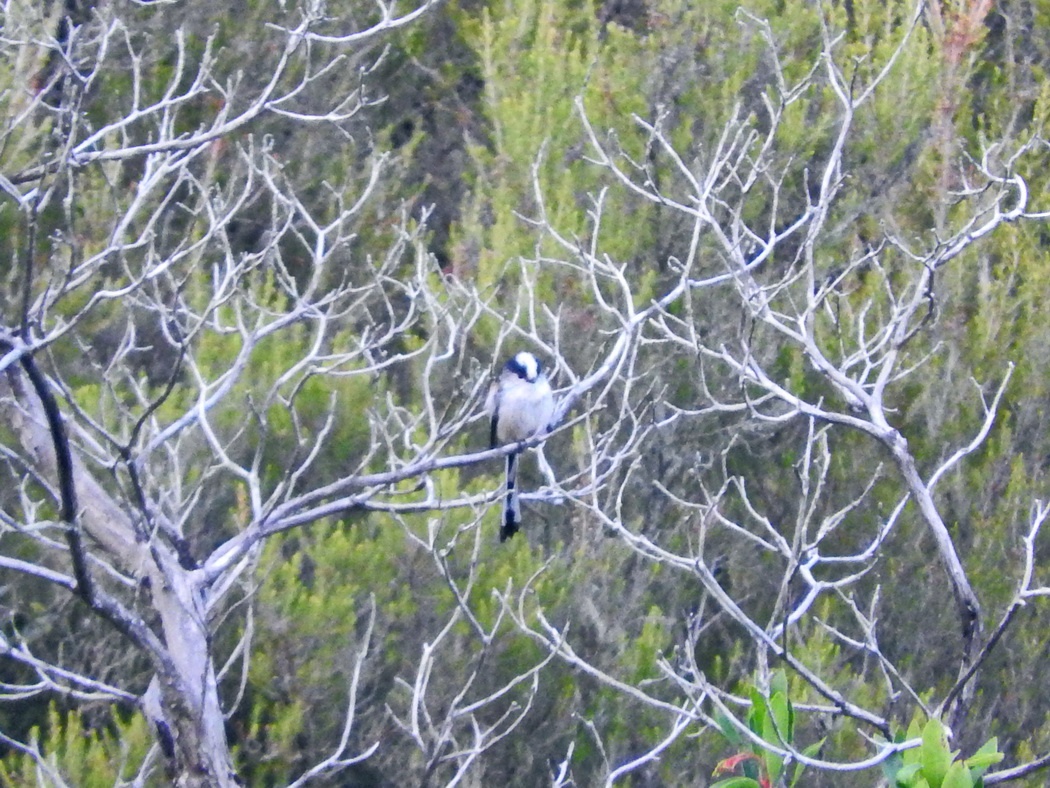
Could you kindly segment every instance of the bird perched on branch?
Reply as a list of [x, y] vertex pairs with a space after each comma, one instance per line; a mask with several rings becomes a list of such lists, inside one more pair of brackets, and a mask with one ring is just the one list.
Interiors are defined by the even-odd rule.
[[[552, 391], [538, 359], [531, 353], [522, 351], [516, 354], [506, 362], [499, 377], [490, 388], [485, 408], [490, 416], [490, 444], [492, 448], [509, 443], [514, 443], [533, 437], [548, 427], [553, 414], [554, 404]], [[519, 531], [521, 516], [516, 488], [516, 478], [518, 451], [506, 456], [506, 489], [500, 533], [501, 543]]]

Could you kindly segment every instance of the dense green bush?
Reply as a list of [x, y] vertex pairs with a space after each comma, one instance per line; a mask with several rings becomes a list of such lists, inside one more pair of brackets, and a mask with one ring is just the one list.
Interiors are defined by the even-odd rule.
[[[901, 305], [936, 253], [999, 204], [980, 167], [1025, 178], [1033, 215], [1045, 209], [1046, 10], [1026, 2], [931, 2], [915, 17], [915, 2], [557, 2], [553, 0], [459, 0], [350, 52], [318, 39], [283, 79], [320, 73], [284, 110], [317, 112], [334, 96], [360, 96], [361, 108], [339, 122], [309, 122], [273, 111], [220, 138], [172, 177], [172, 190], [138, 203], [142, 159], [74, 166], [40, 218], [1, 207], [3, 357], [29, 296], [43, 300], [82, 260], [124, 241], [94, 276], [42, 312], [40, 331], [76, 321], [38, 351], [104, 487], [138, 507], [128, 456], [106, 467], [103, 430], [139, 451], [141, 435], [179, 422], [236, 366], [228, 395], [207, 406], [210, 427], [143, 454], [141, 487], [179, 527], [197, 562], [280, 508], [289, 470], [319, 445], [298, 485], [311, 490], [485, 448], [487, 431], [473, 423], [488, 371], [515, 349], [538, 349], [563, 389], [600, 367], [626, 331], [622, 315], [648, 309], [684, 277], [725, 281], [673, 299], [637, 330], [607, 389], [588, 391], [544, 448], [560, 490], [527, 458], [522, 487], [534, 492], [525, 537], [499, 547], [493, 537], [501, 458], [441, 469], [308, 500], [347, 497], [345, 504], [276, 533], [245, 556], [253, 565], [210, 615], [209, 632], [235, 765], [247, 785], [288, 784], [345, 743], [370, 757], [317, 777], [331, 785], [471, 784], [602, 784], [622, 766], [628, 784], [840, 785], [843, 775], [771, 751], [789, 744], [824, 762], [863, 761], [876, 741], [913, 742], [882, 765], [896, 785], [973, 785], [997, 765], [1025, 764], [1050, 750], [1050, 697], [1030, 685], [1050, 621], [1038, 598], [1015, 616], [983, 663], [950, 747], [943, 740], [939, 706], [956, 681], [964, 637], [936, 545], [885, 444], [849, 424], [853, 411], [808, 349], [752, 312], [724, 241], [694, 220], [696, 183], [716, 172], [714, 220], [786, 235], [753, 277], [786, 315], [827, 285], [827, 301], [803, 319], [833, 363], [847, 364]], [[892, 363], [907, 371], [886, 388], [885, 411], [925, 479], [980, 431], [999, 384], [1010, 374], [988, 437], [938, 482], [934, 499], [982, 606], [982, 646], [1015, 601], [1035, 501], [1046, 498], [1049, 312], [1042, 215], [998, 228], [932, 274], [929, 295]], [[61, 148], [62, 134], [87, 133], [193, 79], [178, 64], [214, 57], [208, 90], [173, 111], [176, 134], [192, 134], [261, 91], [303, 9], [246, 2], [221, 10], [191, 1], [98, 8], [96, 21], [125, 26], [127, 49], [87, 53], [103, 64], [75, 111], [80, 131], [40, 108], [21, 118], [31, 86], [57, 68], [34, 46], [9, 44], [0, 71], [0, 175], [13, 182]], [[163, 784], [163, 760], [134, 704], [74, 707], [37, 692], [0, 717], [3, 736], [31, 743], [70, 785], [116, 784], [150, 763], [152, 784]], [[152, 668], [115, 630], [101, 632], [64, 589], [11, 572], [2, 596], [5, 638], [140, 696]], [[60, 519], [58, 498], [15, 452], [16, 428], [1, 423], [5, 555], [69, 570], [28, 531]], [[800, 544], [791, 564], [769, 545], [834, 522], [821, 554], [860, 553], [887, 521], [894, 525], [851, 583], [825, 592], [801, 620], [787, 622], [806, 589]], [[233, 327], [286, 314], [315, 273], [319, 225], [341, 219], [367, 189], [370, 198], [346, 220], [318, 288], [342, 294], [323, 337], [304, 316], [248, 346]], [[824, 421], [770, 406], [761, 389], [717, 353], [726, 347], [754, 359], [791, 395], [842, 417]], [[317, 29], [333, 36], [379, 18], [371, 3], [327, 2]], [[9, 785], [56, 782], [7, 740], [0, 773]], [[41, 12], [12, 3], [4, 27], [42, 35], [58, 26], [58, 5]], [[185, 340], [195, 366], [183, 368], [169, 340], [180, 303], [208, 315]], [[145, 298], [103, 299], [156, 259], [173, 261]], [[254, 260], [233, 296], [212, 308], [224, 259]], [[857, 94], [880, 79], [870, 99], [847, 118], [829, 70], [834, 65]], [[822, 188], [835, 191], [815, 239], [787, 230], [821, 201]], [[217, 233], [193, 209], [218, 195], [237, 205]], [[700, 565], [730, 597], [770, 638], [764, 644], [731, 616]], [[155, 131], [144, 121], [98, 141], [98, 147], [149, 143]], [[352, 364], [324, 360], [386, 331], [390, 339]], [[149, 620], [149, 593], [108, 579]], [[31, 682], [24, 663], [3, 662], [0, 679]], [[699, 339], [707, 354], [667, 341], [668, 328]], [[748, 258], [761, 254], [759, 235], [728, 244]], [[740, 152], [735, 166], [716, 167], [727, 148]], [[834, 184], [818, 181], [838, 155]]]

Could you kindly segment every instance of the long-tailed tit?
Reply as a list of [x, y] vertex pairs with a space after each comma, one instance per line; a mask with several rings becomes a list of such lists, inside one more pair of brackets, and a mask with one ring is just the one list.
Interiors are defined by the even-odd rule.
[[[485, 407], [490, 415], [490, 445], [494, 448], [500, 445], [522, 441], [535, 435], [548, 427], [553, 414], [554, 404], [552, 391], [539, 361], [530, 352], [519, 352], [506, 362], [499, 377], [491, 386]], [[519, 531], [521, 516], [517, 493], [515, 488], [518, 452], [507, 455], [506, 468], [506, 489], [500, 533], [501, 543]]]

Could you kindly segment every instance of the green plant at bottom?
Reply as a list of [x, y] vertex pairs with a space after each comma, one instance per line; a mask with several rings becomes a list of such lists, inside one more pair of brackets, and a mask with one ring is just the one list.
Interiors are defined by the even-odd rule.
[[[785, 758], [773, 749], [795, 749], [794, 740], [795, 711], [789, 698], [787, 678], [783, 671], [774, 671], [769, 684], [769, 692], [766, 696], [756, 687], [750, 688], [751, 706], [746, 722], [747, 728], [757, 737], [771, 746], [765, 747], [750, 737], [744, 736], [737, 727], [741, 723], [730, 720], [723, 715], [718, 719], [721, 732], [732, 745], [739, 748], [737, 753], [717, 764], [714, 773], [716, 777], [739, 768], [742, 773], [714, 783], [711, 788], [769, 788], [782, 785], [796, 786], [805, 766], [801, 763], [797, 764], [788, 783], [784, 774]], [[815, 756], [825, 739], [820, 739], [800, 751], [807, 757]]]
[[901, 788], [982, 788], [984, 774], [991, 766], [1000, 762], [1004, 756], [998, 749], [997, 737], [991, 738], [968, 759], [958, 760], [959, 751], [951, 751], [948, 742], [948, 729], [936, 718], [929, 720], [920, 732], [918, 721], [913, 721], [904, 737], [897, 741], [921, 738], [920, 746], [897, 753], [884, 763], [883, 770], [891, 785]]

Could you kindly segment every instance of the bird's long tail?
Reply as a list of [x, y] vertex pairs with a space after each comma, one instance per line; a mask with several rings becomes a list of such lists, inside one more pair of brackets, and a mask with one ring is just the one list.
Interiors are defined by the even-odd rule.
[[500, 541], [503, 542], [515, 534], [519, 529], [521, 518], [520, 508], [516, 489], [517, 453], [507, 455], [506, 474], [506, 492], [504, 500], [502, 524], [500, 530]]

